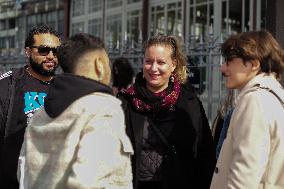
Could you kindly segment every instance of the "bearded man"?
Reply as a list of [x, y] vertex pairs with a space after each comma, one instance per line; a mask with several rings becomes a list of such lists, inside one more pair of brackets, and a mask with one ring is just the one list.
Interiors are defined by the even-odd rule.
[[29, 60], [29, 64], [21, 68], [12, 70], [0, 76], [0, 159], [0, 188], [18, 189], [19, 185], [17, 179], [17, 171], [18, 159], [24, 136], [26, 126], [33, 114], [42, 106], [44, 106], [44, 100], [47, 95], [50, 81], [53, 79], [57, 66], [58, 68], [57, 48], [60, 44], [60, 38], [58, 33], [52, 28], [46, 25], [39, 25], [30, 30], [25, 42], [25, 52], [26, 56]]

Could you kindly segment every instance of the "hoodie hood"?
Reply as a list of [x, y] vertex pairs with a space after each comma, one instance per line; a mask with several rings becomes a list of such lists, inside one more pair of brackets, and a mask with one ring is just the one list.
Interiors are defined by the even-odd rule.
[[45, 100], [45, 111], [50, 117], [54, 118], [58, 116], [70, 105], [79, 98], [95, 92], [107, 93], [112, 95], [112, 91], [110, 87], [94, 80], [72, 74], [64, 73], [55, 77], [52, 81], [49, 89], [48, 94]]

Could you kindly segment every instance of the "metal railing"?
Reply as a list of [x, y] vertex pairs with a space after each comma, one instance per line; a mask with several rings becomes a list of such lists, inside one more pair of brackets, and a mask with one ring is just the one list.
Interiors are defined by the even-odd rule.
[[[212, 122], [216, 115], [217, 111], [227, 92], [220, 72], [219, 67], [222, 62], [222, 57], [220, 51], [220, 47], [224, 38], [221, 36], [214, 38], [212, 34], [204, 36], [191, 35], [184, 44], [184, 48], [188, 58], [188, 67], [190, 71], [189, 76], [189, 80], [197, 90], [200, 98], [202, 101], [208, 118], [210, 123]], [[142, 42], [141, 38], [138, 42], [126, 39], [120, 44], [118, 43], [114, 45], [112, 41], [108, 41], [108, 51], [111, 61], [119, 57], [126, 57], [131, 63], [135, 73], [139, 72], [142, 68], [143, 58]], [[25, 63], [25, 59], [23, 55], [15, 56], [0, 56], [0, 74], [8, 71], [15, 67], [22, 67]]]
[[223, 42], [223, 36], [221, 35], [218, 37], [214, 38], [212, 33], [205, 36], [201, 36], [191, 35], [186, 45], [186, 52], [189, 60], [188, 65], [190, 72], [190, 79], [196, 79], [191, 81], [191, 82], [198, 90], [201, 99], [205, 108], [206, 112], [208, 118], [210, 123], [214, 120], [221, 102], [224, 100], [227, 90], [224, 86], [224, 82], [219, 68], [222, 63], [222, 57], [220, 49], [221, 45]]
[[[208, 118], [210, 123], [212, 122], [216, 115], [217, 111], [227, 92], [219, 69], [220, 65], [222, 62], [222, 58], [220, 50], [220, 47], [223, 41], [223, 37], [222, 35], [216, 38], [213, 37], [213, 34], [209, 34], [206, 36], [201, 36], [193, 35], [189, 36], [188, 40], [183, 45], [188, 58], [189, 78], [190, 81], [197, 90], [200, 98], [202, 101]], [[129, 59], [134, 69], [135, 73], [141, 70], [143, 61], [142, 40], [135, 42], [126, 38], [122, 43], [117, 42], [115, 45], [110, 39], [108, 45], [109, 53], [111, 60], [113, 60], [121, 56]]]

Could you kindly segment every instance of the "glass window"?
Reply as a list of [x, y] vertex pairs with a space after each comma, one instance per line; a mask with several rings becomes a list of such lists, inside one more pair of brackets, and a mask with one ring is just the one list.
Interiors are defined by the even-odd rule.
[[52, 22], [56, 20], [57, 18], [57, 12], [55, 11], [51, 12], [49, 12], [47, 16], [47, 20], [48, 22]]
[[213, 3], [214, 0], [190, 0], [189, 4], [190, 2], [190, 5], [201, 4], [207, 4], [205, 3], [209, 4], [207, 3]]
[[[208, 14], [209, 18], [209, 26], [213, 27], [214, 12], [213, 3], [210, 3], [209, 6], [209, 16]], [[213, 31], [211, 31], [209, 32], [213, 33]], [[213, 28], [211, 29], [213, 30]]]
[[8, 38], [7, 36], [8, 43], [8, 47], [11, 48], [15, 48], [15, 37], [13, 36], [9, 36]]
[[190, 25], [189, 23], [190, 27], [190, 34], [193, 35], [194, 33], [194, 27], [195, 19], [194, 21], [195, 18], [194, 9], [195, 11], [194, 7], [190, 7], [189, 14], [189, 21]]
[[110, 0], [106, 1], [107, 4], [107, 8], [111, 8], [118, 7], [122, 5], [122, 0]]
[[166, 4], [162, 5], [159, 5], [151, 8], [151, 16], [150, 29], [151, 35], [155, 34], [156, 33], [161, 33], [172, 34], [180, 36], [182, 35], [182, 8], [181, 6], [182, 4], [180, 0], [179, 2]]
[[58, 13], [58, 17], [57, 30], [58, 32], [61, 36], [63, 39], [64, 29], [64, 10], [60, 10]]
[[35, 15], [31, 15], [29, 16], [28, 16], [27, 20], [27, 24], [28, 30], [29, 30], [36, 25], [36, 19]]
[[107, 40], [109, 40], [109, 38], [113, 41], [113, 45], [115, 45], [120, 42], [121, 36], [121, 23], [122, 25], [121, 16], [122, 18], [121, 14], [116, 14], [118, 15], [112, 15], [107, 17], [107, 31], [108, 37], [107, 35]]
[[167, 34], [171, 34], [179, 36], [183, 35], [182, 34], [182, 17], [181, 2], [177, 3], [174, 3], [168, 4], [167, 23]]
[[250, 30], [248, 29], [250, 28], [249, 21], [249, 12], [253, 10], [250, 10], [250, 3], [249, 5], [250, 2], [249, 1], [245, 1], [245, 6], [244, 4], [245, 8], [244, 13], [245, 14], [244, 19], [244, 24], [243, 22], [244, 27], [244, 31]]
[[208, 1], [206, 0], [196, 0], [196, 4], [201, 3], [206, 3]]
[[[250, 26], [249, 25], [249, 11], [250, 13], [249, 6], [250, 1], [234, 0], [230, 0], [228, 1], [224, 1], [222, 4], [222, 32], [225, 34], [229, 34], [242, 32], [242, 26], [244, 31], [248, 30]], [[242, 2], [246, 3], [243, 6]]]
[[163, 30], [166, 28], [165, 25], [165, 14], [164, 9], [165, 11], [165, 6], [163, 5], [159, 5], [155, 7], [152, 7], [151, 22], [152, 22], [151, 27], [151, 35], [153, 35], [157, 33], [162, 33], [166, 32]]
[[267, 3], [268, 0], [261, 0], [261, 28], [267, 28], [268, 22], [267, 24], [268, 19], [267, 21], [268, 15], [267, 15], [268, 13], [267, 8], [268, 4], [267, 6], [268, 1]]
[[48, 14], [44, 13], [42, 15], [42, 22], [45, 23], [47, 22], [47, 15]]
[[127, 32], [129, 36], [130, 39], [135, 41], [138, 42], [138, 39], [141, 32], [140, 26], [141, 20], [141, 12], [140, 10], [136, 10], [127, 13]]
[[8, 28], [11, 29], [15, 28], [15, 18], [12, 18], [8, 20]]
[[72, 33], [71, 31], [72, 34], [70, 35], [76, 35], [74, 34], [84, 32], [84, 22], [80, 22], [76, 23], [73, 23], [72, 26]]
[[64, 18], [64, 11], [62, 10], [61, 9], [58, 13], [60, 21], [61, 20], [65, 19]]
[[92, 19], [88, 21], [88, 33], [92, 34], [92, 35], [101, 37], [102, 20], [101, 18], [95, 18], [97, 19]]
[[57, 13], [58, 12], [55, 11], [47, 13], [47, 24], [51, 26], [52, 27], [56, 28]]
[[128, 0], [128, 4], [129, 4], [137, 2], [141, 2], [141, 0]]
[[206, 5], [200, 5], [202, 6], [197, 6], [196, 9], [196, 21], [195, 26], [196, 26], [195, 30], [195, 34], [197, 35], [201, 35], [201, 33], [204, 37], [205, 35], [206, 30], [207, 32], [207, 14], [208, 8], [207, 10], [208, 6]]
[[157, 12], [155, 22], [156, 29], [156, 33], [164, 33], [165, 23], [165, 17], [164, 12]]
[[72, 14], [73, 18], [75, 16], [80, 16], [84, 14], [84, 2], [86, 1], [82, 0], [72, 0]]
[[4, 30], [5, 28], [5, 20], [0, 20], [0, 30]]
[[7, 49], [10, 48], [15, 48], [15, 36], [6, 36], [8, 37], [4, 37], [0, 38], [0, 49], [3, 48], [1, 49], [5, 48]]
[[0, 37], [0, 49], [5, 48], [5, 38], [4, 37]]
[[228, 13], [227, 2], [225, 1], [223, 2], [222, 3], [222, 21], [221, 19], [222, 27], [222, 33], [225, 34], [227, 33], [228, 25], [226, 24], [229, 24], [229, 17]]
[[96, 12], [100, 11], [102, 8], [102, 0], [89, 0], [88, 9], [88, 11], [89, 13]]
[[207, 1], [207, 3], [204, 3], [196, 5], [191, 5], [189, 11], [190, 11], [189, 22], [189, 33], [192, 35], [198, 36], [197, 38], [201, 36], [199, 35], [203, 35], [206, 38], [208, 33], [212, 34], [213, 32], [213, 20], [214, 16], [213, 7], [213, 1]]

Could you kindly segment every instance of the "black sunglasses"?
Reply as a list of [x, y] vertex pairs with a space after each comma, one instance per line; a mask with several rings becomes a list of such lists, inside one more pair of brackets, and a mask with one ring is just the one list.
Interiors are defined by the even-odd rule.
[[57, 56], [58, 49], [59, 48], [55, 47], [41, 46], [43, 45], [39, 46], [32, 46], [29, 48], [36, 48], [38, 49], [38, 53], [42, 56], [47, 56], [50, 52], [51, 50], [54, 56]]

